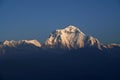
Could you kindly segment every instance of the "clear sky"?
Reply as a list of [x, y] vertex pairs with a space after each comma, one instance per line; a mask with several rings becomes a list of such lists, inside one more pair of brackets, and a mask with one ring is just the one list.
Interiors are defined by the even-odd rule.
[[68, 25], [72, 25], [76, 26], [82, 30], [86, 35], [92, 35], [92, 36], [97, 38], [103, 43], [120, 43], [120, 0], [0, 0], [0, 41], [6, 40], [12, 40], [31, 39], [36, 39], [42, 42], [49, 36], [50, 32], [60, 28], [63, 28]]

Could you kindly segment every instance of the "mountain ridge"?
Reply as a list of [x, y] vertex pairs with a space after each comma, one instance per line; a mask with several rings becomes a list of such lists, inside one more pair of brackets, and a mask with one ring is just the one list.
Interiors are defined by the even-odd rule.
[[74, 26], [70, 25], [71, 26], [68, 26], [62, 29], [58, 29], [51, 33], [50, 35], [42, 45], [39, 41], [38, 41], [34, 39], [35, 40], [21, 40], [17, 41], [13, 40], [10, 41], [6, 40], [2, 42], [0, 42], [0, 53], [4, 53], [6, 50], [7, 49], [9, 48], [12, 49], [10, 48], [14, 49], [12, 48], [19, 50], [17, 49], [22, 50], [32, 50], [30, 51], [34, 50], [33, 51], [37, 49], [37, 50], [40, 49], [49, 50], [47, 49], [51, 50], [49, 49], [53, 50], [51, 49], [56, 50], [54, 49], [59, 50], [57, 49], [66, 50], [78, 49], [85, 48], [94, 48], [104, 51], [102, 50], [111, 49], [116, 47], [120, 47], [120, 44], [111, 44], [105, 45], [101, 44], [101, 43], [98, 39], [93, 37], [94, 36], [88, 36], [85, 34], [78, 28]]

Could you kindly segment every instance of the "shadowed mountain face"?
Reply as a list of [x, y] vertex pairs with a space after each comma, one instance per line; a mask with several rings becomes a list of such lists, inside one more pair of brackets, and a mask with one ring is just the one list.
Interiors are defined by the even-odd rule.
[[0, 42], [0, 80], [120, 80], [119, 73], [120, 75], [120, 45], [118, 44], [101, 45], [100, 41], [92, 36], [88, 36], [86, 35], [77, 28], [73, 26], [69, 26], [64, 29], [57, 30], [52, 33], [51, 33], [50, 37], [46, 40], [44, 44], [42, 45], [36, 40], [23, 40], [17, 41], [11, 40], [13, 41], [8, 41]]

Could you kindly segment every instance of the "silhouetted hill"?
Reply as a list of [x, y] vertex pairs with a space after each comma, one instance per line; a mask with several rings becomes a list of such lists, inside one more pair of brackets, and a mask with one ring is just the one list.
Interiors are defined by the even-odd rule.
[[[49, 79], [56, 80], [107, 80], [119, 80], [120, 68], [120, 56], [116, 56], [116, 54], [120, 54], [115, 51], [119, 49], [116, 49], [112, 50], [116, 52], [114, 55], [114, 53], [109, 55], [107, 52], [104, 52], [96, 48], [81, 48], [83, 49], [69, 50], [67, 51], [59, 50], [58, 54], [56, 51], [44, 50], [40, 49], [38, 52], [34, 53], [30, 52], [24, 53], [18, 52], [20, 53], [11, 53], [1, 56], [0, 57], [0, 70], [1, 78], [4, 80], [27, 80], [41, 80], [39, 79], [46, 80], [51, 80]], [[11, 54], [13, 55], [8, 55]]]

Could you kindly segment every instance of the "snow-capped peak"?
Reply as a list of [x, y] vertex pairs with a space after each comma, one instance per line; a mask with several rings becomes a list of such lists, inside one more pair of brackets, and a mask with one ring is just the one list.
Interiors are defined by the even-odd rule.
[[110, 44], [102, 46], [105, 48], [109, 48], [108, 49], [116, 47], [120, 47], [120, 44], [112, 43]]
[[70, 25], [71, 26], [67, 26], [64, 30], [67, 32], [77, 32], [75, 31], [81, 32], [80, 29], [77, 28], [77, 27]]
[[12, 41], [5, 40], [3, 43], [3, 45], [11, 47], [15, 47], [25, 43], [27, 44], [31, 44], [38, 47], [41, 47], [41, 44], [36, 40], [21, 40], [17, 41], [11, 40]]
[[41, 47], [40, 41], [39, 43], [37, 40], [22, 40], [29, 44], [32, 44], [38, 47]]
[[3, 45], [8, 46], [14, 47], [19, 44], [17, 41], [11, 40], [12, 41], [5, 40], [3, 43]]
[[59, 29], [55, 31], [52, 33], [51, 34], [49, 38], [45, 41], [45, 47], [52, 48], [65, 48], [69, 49], [73, 48], [73, 49], [86, 47], [86, 46], [90, 45], [88, 46], [94, 46], [99, 45], [98, 40], [92, 37], [89, 37], [89, 38], [81, 31], [80, 30], [80, 29], [74, 26], [70, 26], [72, 25], [68, 26], [63, 29]]
[[70, 25], [68, 26], [63, 29], [59, 29], [54, 32], [58, 33], [59, 33], [59, 34], [64, 32], [65, 33], [69, 33], [67, 34], [74, 33], [80, 33], [84, 35], [86, 35], [81, 31], [80, 30], [80, 29], [74, 26]]

